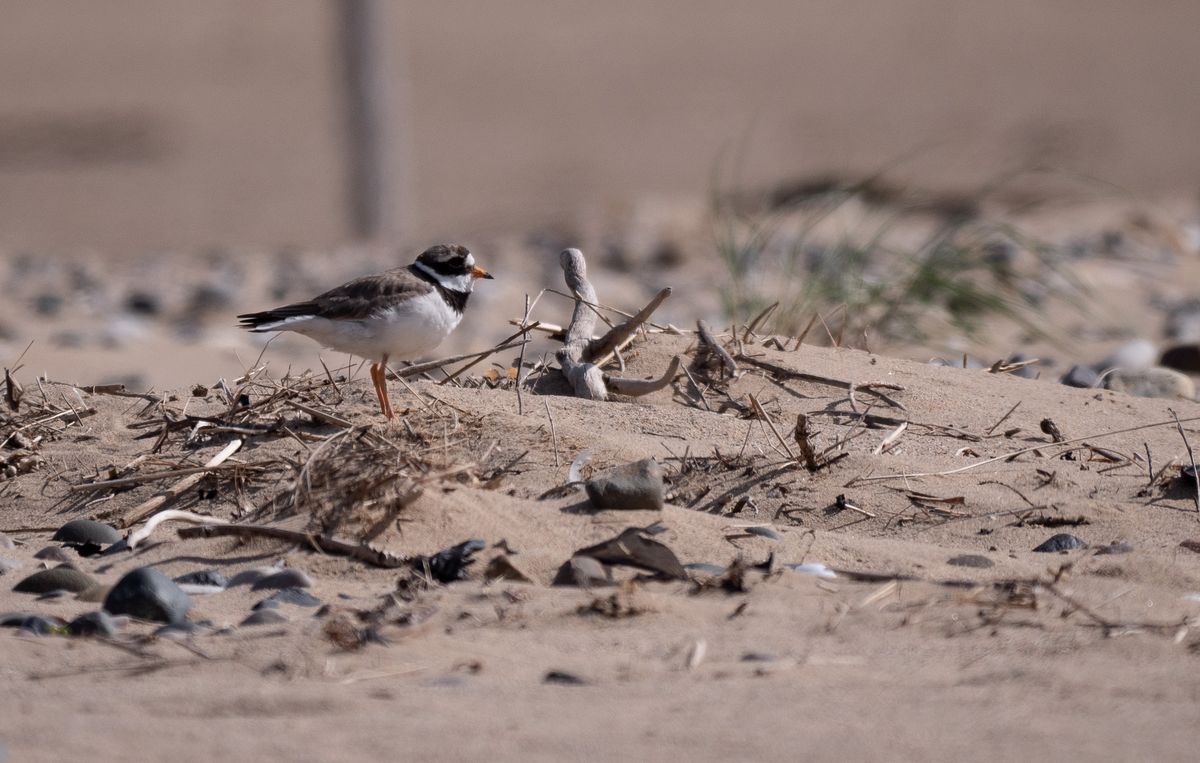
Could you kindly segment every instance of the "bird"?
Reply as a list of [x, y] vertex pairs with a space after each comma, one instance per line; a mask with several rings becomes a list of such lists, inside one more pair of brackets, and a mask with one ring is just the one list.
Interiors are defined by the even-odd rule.
[[411, 360], [435, 349], [459, 324], [476, 281], [494, 277], [476, 264], [473, 254], [465, 247], [457, 244], [438, 244], [425, 249], [410, 265], [389, 270], [381, 274], [357, 278], [313, 298], [269, 310], [238, 315], [239, 327], [254, 333], [290, 331], [304, 335], [326, 347], [371, 361], [370, 374], [382, 413], [389, 421], [395, 417], [387, 392], [386, 377], [388, 359]]

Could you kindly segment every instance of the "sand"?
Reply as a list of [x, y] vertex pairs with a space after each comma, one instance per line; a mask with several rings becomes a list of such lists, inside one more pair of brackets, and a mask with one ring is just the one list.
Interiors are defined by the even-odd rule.
[[[3, 631], [2, 740], [13, 760], [259, 758], [317, 760], [351, 756], [528, 759], [864, 759], [1190, 758], [1195, 745], [1196, 658], [1200, 556], [1179, 544], [1200, 537], [1200, 513], [1176, 477], [1187, 455], [1172, 410], [1190, 441], [1200, 441], [1200, 405], [1190, 401], [1149, 400], [972, 370], [936, 367], [854, 350], [811, 347], [784, 353], [751, 341], [743, 349], [759, 363], [857, 385], [857, 409], [911, 422], [892, 450], [874, 452], [894, 426], [863, 429], [853, 417], [842, 387], [765, 373], [746, 361], [736, 382], [714, 381], [703, 410], [686, 380], [645, 399], [590, 402], [568, 397], [551, 371], [525, 396], [522, 415], [512, 389], [414, 383], [419, 400], [393, 383], [394, 405], [411, 408], [408, 427], [381, 424], [365, 381], [315, 388], [313, 400], [398, 446], [407, 475], [458, 473], [433, 480], [374, 544], [399, 555], [426, 554], [473, 537], [489, 542], [469, 579], [402, 598], [379, 632], [391, 642], [346, 652], [322, 635], [330, 617], [284, 604], [289, 623], [195, 636], [187, 645], [151, 639], [132, 652], [101, 642]], [[68, 598], [44, 603], [10, 590], [58, 525], [74, 517], [118, 518], [156, 491], [149, 484], [82, 506], [67, 491], [147, 452], [154, 441], [130, 426], [183, 413], [211, 415], [226, 408], [215, 391], [200, 399], [182, 390], [143, 416], [143, 400], [80, 393], [95, 415], [43, 429], [42, 468], [2, 484], [3, 530], [23, 545], [2, 554], [25, 566], [3, 576], [0, 608], [73, 616], [97, 605]], [[78, 560], [106, 585], [136, 566], [152, 564], [172, 575], [208, 567], [231, 573], [283, 559], [314, 577], [313, 593], [338, 608], [371, 609], [406, 575], [269, 541], [179, 539], [167, 524], [139, 554]], [[831, 580], [786, 570], [748, 574], [746, 592], [728, 592], [687, 582], [639, 582], [592, 591], [549, 586], [556, 567], [577, 549], [658, 520], [668, 529], [658, 537], [684, 562], [819, 563], [844, 572]], [[304, 456], [338, 429], [294, 413], [287, 426], [311, 444], [283, 434], [257, 435], [235, 459], [247, 465], [240, 482], [226, 476], [184, 495], [175, 506], [227, 518], [248, 505], [259, 522], [288, 480], [251, 480], [251, 464]], [[593, 453], [584, 472], [655, 456], [667, 472], [668, 506], [661, 512], [591, 511], [580, 491], [538, 499], [567, 480], [568, 464], [585, 448]], [[788, 439], [798, 413], [808, 413], [825, 444], [858, 431], [837, 463], [813, 473], [791, 462], [767, 425], [719, 404], [745, 404], [752, 393]], [[191, 619], [235, 626], [263, 594], [242, 587], [196, 599]], [[654, 375], [674, 353], [694, 356], [693, 339], [658, 335], [627, 354], [630, 376]], [[503, 539], [532, 582], [487, 581], [481, 571]], [[1117, 459], [1053, 444], [1039, 427], [1043, 418]], [[1063, 554], [1030, 551], [1056, 532], [1073, 532], [1091, 547]], [[188, 455], [178, 433], [144, 474]], [[232, 435], [216, 434], [188, 454], [189, 462], [205, 461]], [[871, 381], [895, 384], [893, 408], [860, 388]], [[974, 569], [946, 563], [962, 553], [985, 556], [994, 566]], [[770, 524], [780, 540], [742, 534], [747, 524]], [[834, 509], [839, 493], [874, 517]], [[578, 677], [580, 686], [545, 682], [551, 670]], [[370, 516], [346, 517], [338, 532], [353, 534]], [[1127, 554], [1097, 554], [1114, 540], [1133, 546]], [[1142, 457], [1148, 451], [1162, 476], [1154, 486]], [[125, 637], [148, 635], [152, 626], [133, 623]], [[912, 492], [956, 501], [913, 502]], [[947, 476], [872, 478], [960, 470]], [[1013, 460], [987, 459], [1033, 447]]]

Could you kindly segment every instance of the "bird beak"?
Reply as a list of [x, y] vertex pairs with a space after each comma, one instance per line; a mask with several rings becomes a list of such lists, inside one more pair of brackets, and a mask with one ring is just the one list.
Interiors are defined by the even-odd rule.
[[494, 278], [490, 273], [478, 267], [472, 267], [471, 276], [475, 279], [488, 279], [490, 280]]

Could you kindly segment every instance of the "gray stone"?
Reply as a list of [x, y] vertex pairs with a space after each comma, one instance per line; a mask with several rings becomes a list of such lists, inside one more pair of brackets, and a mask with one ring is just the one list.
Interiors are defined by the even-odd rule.
[[584, 487], [591, 502], [598, 509], [644, 510], [659, 510], [663, 509], [664, 491], [662, 469], [654, 459], [644, 459], [633, 463], [617, 467], [597, 477], [586, 481]]
[[184, 621], [191, 606], [191, 599], [173, 580], [151, 566], [133, 570], [120, 579], [105, 599], [103, 609], [112, 614], [126, 614], [139, 619], [167, 623], [176, 623]]
[[1054, 553], [1086, 548], [1088, 544], [1079, 538], [1073, 535], [1065, 533], [1060, 533], [1051, 537], [1038, 546], [1033, 549], [1034, 552], [1047, 553]]
[[288, 618], [276, 609], [263, 609], [252, 613], [239, 624], [244, 627], [251, 626], [277, 624], [288, 622]]
[[229, 581], [219, 572], [215, 570], [201, 570], [178, 576], [174, 580], [186, 593], [200, 595], [218, 593], [225, 590], [229, 585]]
[[1113, 391], [1125, 393], [1136, 397], [1176, 399], [1180, 398], [1191, 399], [1195, 397], [1195, 385], [1189, 377], [1177, 371], [1165, 368], [1156, 367], [1137, 370], [1118, 370], [1110, 372], [1104, 379], [1105, 387]]
[[120, 541], [123, 537], [116, 529], [105, 523], [87, 519], [79, 519], [70, 521], [63, 525], [57, 530], [52, 539], [65, 545], [80, 546], [91, 544], [98, 546], [106, 546]]
[[1124, 344], [1103, 360], [1094, 366], [1096, 370], [1102, 372], [1106, 370], [1117, 368], [1127, 370], [1147, 369], [1155, 365], [1160, 355], [1154, 343], [1144, 339], [1137, 339]]
[[119, 629], [118, 620], [105, 611], [101, 610], [83, 614], [76, 618], [67, 625], [67, 632], [73, 636], [93, 636], [112, 637], [117, 635]]
[[561, 586], [595, 587], [613, 585], [611, 574], [603, 564], [591, 557], [577, 555], [565, 562], [559, 567], [552, 585]]
[[281, 603], [291, 604], [297, 606], [310, 608], [319, 606], [322, 603], [320, 599], [304, 590], [300, 588], [285, 588], [272, 595], [269, 600]]
[[1076, 365], [1070, 368], [1063, 376], [1060, 380], [1061, 383], [1068, 386], [1079, 388], [1091, 388], [1097, 386], [1101, 380], [1100, 375], [1092, 367]]
[[74, 593], [79, 593], [97, 584], [96, 580], [78, 569], [65, 565], [61, 565], [57, 567], [37, 572], [23, 579], [17, 583], [13, 590], [22, 593], [44, 594], [52, 591], [65, 590]]
[[39, 560], [63, 563], [71, 562], [73, 559], [72, 555], [59, 546], [48, 546], [41, 549], [34, 554], [34, 558]]
[[0, 617], [0, 627], [8, 627], [15, 628], [29, 632], [35, 635], [46, 635], [60, 631], [65, 625], [65, 621], [60, 618], [50, 617], [29, 613], [2, 613]]
[[989, 568], [994, 566], [994, 562], [990, 559], [984, 556], [976, 554], [966, 554], [953, 557], [947, 560], [949, 565], [976, 568]]
[[286, 568], [262, 578], [253, 583], [252, 590], [299, 588], [311, 587], [313, 580], [301, 570], [294, 568]]

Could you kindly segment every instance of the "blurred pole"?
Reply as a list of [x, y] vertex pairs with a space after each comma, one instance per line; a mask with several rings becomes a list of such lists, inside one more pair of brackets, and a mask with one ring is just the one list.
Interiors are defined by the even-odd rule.
[[336, 5], [340, 56], [344, 80], [346, 127], [348, 214], [352, 232], [359, 238], [374, 239], [397, 234], [399, 225], [399, 206], [392, 174], [391, 138], [394, 134], [390, 121], [386, 58], [387, 30], [384, 17], [386, 0], [335, 0]]

